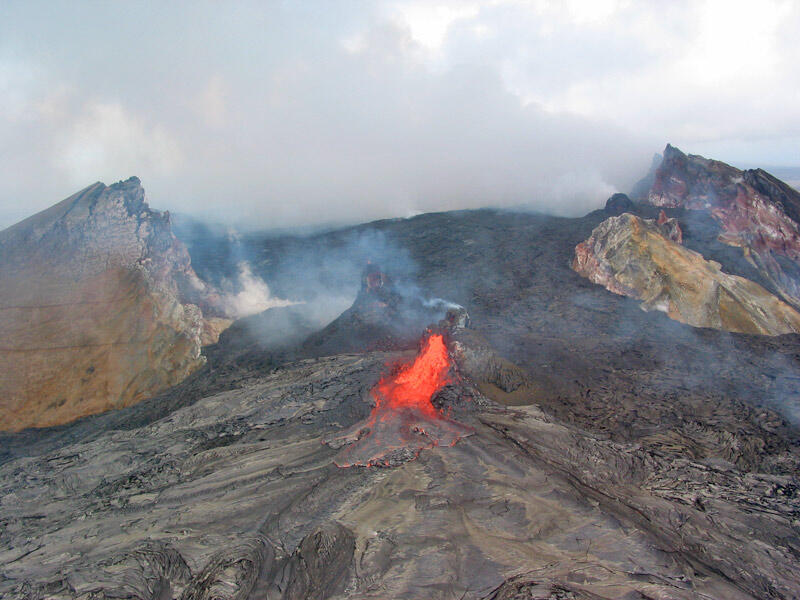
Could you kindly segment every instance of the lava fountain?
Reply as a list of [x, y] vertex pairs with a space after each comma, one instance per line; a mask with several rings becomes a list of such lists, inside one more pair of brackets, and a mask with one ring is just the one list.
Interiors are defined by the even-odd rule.
[[376, 404], [368, 418], [352, 427], [344, 434], [327, 443], [333, 446], [349, 442], [355, 442], [341, 450], [334, 462], [340, 467], [359, 466], [392, 466], [415, 458], [421, 450], [441, 445], [452, 446], [461, 438], [471, 434], [473, 430], [444, 416], [431, 402], [433, 395], [451, 380], [449, 376], [451, 362], [442, 334], [430, 334], [424, 339], [421, 351], [412, 363], [402, 365], [381, 379], [371, 392]]

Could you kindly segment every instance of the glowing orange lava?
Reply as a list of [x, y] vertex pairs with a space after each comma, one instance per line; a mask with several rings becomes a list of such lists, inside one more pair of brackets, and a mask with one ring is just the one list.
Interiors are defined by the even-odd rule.
[[450, 361], [442, 334], [433, 334], [428, 337], [421, 352], [412, 363], [401, 368], [399, 372], [393, 376], [384, 377], [372, 391], [377, 404], [374, 412], [383, 412], [408, 408], [416, 408], [432, 418], [438, 417], [438, 413], [431, 403], [432, 396], [448, 382], [448, 372], [450, 368]]
[[431, 334], [425, 340], [421, 351], [413, 363], [402, 366], [393, 374], [384, 376], [371, 391], [376, 403], [369, 417], [363, 422], [357, 424], [335, 440], [341, 442], [356, 442], [341, 451], [334, 461], [339, 466], [390, 466], [415, 458], [422, 449], [440, 445], [452, 446], [461, 438], [471, 434], [473, 430], [441, 415], [431, 402], [433, 395], [449, 382], [450, 360], [442, 334]]

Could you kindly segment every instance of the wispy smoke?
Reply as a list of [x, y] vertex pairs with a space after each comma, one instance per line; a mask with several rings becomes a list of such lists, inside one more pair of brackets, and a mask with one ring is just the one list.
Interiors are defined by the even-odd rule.
[[448, 309], [461, 308], [458, 304], [420, 287], [417, 276], [420, 268], [404, 243], [378, 224], [311, 235], [289, 235], [272, 237], [261, 234], [241, 234], [230, 228], [196, 221], [184, 215], [177, 215], [174, 220], [176, 235], [189, 247], [193, 265], [201, 277], [222, 291], [227, 312], [242, 319], [237, 327], [248, 331], [251, 340], [262, 347], [274, 349], [300, 342], [311, 333], [323, 328], [353, 304], [359, 291], [362, 273], [369, 260], [391, 277], [393, 289], [402, 296], [402, 323], [421, 321], [425, 325], [442, 318]]
[[246, 260], [238, 263], [238, 275], [236, 281], [225, 280], [223, 287], [224, 294], [222, 300], [226, 313], [236, 318], [240, 318], [259, 313], [271, 308], [293, 305], [297, 302], [273, 297], [267, 284], [261, 277], [253, 274], [250, 264]]
[[427, 308], [447, 310], [452, 310], [463, 309], [464, 307], [458, 304], [451, 301], [440, 298], [431, 298], [429, 299], [424, 299], [422, 303]]

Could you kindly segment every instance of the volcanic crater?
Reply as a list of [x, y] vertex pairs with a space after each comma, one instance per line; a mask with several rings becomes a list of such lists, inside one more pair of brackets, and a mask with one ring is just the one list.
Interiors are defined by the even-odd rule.
[[[682, 323], [660, 310], [642, 311], [642, 291], [670, 274], [652, 268], [644, 280], [625, 276], [648, 256], [631, 253], [604, 264], [604, 279], [596, 283], [571, 268], [580, 244], [604, 258], [596, 242], [605, 229], [624, 239], [622, 225], [644, 221], [660, 247], [697, 255], [731, 277], [743, 278], [792, 307], [792, 255], [769, 244], [730, 245], [731, 227], [699, 199], [713, 189], [738, 185], [719, 164], [668, 150], [643, 194], [611, 198], [605, 208], [576, 219], [490, 209], [434, 213], [312, 234], [245, 237], [242, 242], [257, 272], [278, 296], [305, 303], [275, 308], [235, 323], [203, 351], [207, 361], [178, 385], [134, 405], [53, 427], [0, 434], [0, 596], [16, 598], [258, 598], [279, 599], [368, 598], [514, 599], [565, 598], [786, 599], [800, 597], [800, 482], [796, 479], [800, 464], [800, 335], [761, 335]], [[196, 251], [225, 240], [187, 238], [193, 268], [203, 281], [219, 281], [221, 253]], [[744, 190], [764, 201], [779, 192], [782, 218], [793, 219], [794, 193], [757, 173]], [[347, 309], [320, 324], [319, 313], [333, 297], [355, 298]], [[708, 296], [686, 295], [659, 299], [692, 303], [693, 314], [708, 314]], [[680, 191], [664, 188], [671, 168], [685, 179]], [[605, 289], [622, 281], [629, 295]]]

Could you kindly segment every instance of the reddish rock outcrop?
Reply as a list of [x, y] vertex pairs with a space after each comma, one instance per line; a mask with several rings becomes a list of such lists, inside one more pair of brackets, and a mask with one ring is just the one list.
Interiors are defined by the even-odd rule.
[[719, 263], [706, 260], [698, 253], [680, 245], [681, 231], [675, 219], [667, 219], [663, 212], [658, 220], [643, 219], [629, 213], [607, 219], [594, 229], [590, 238], [576, 247], [572, 268], [581, 275], [615, 293], [641, 300], [644, 310], [661, 310], [674, 319], [696, 327], [708, 327], [730, 331], [771, 335], [800, 332], [800, 313], [751, 280], [722, 272]]
[[729, 245], [741, 247], [747, 259], [764, 274], [788, 302], [800, 308], [800, 197], [800, 193], [761, 169], [742, 171], [724, 163], [694, 155], [687, 155], [668, 144], [662, 161], [655, 173], [654, 180], [647, 197], [648, 202], [657, 206], [709, 211], [721, 227], [719, 240]]
[[9, 430], [66, 423], [79, 417], [138, 402], [178, 382], [204, 363], [200, 346], [213, 342], [228, 324], [218, 295], [194, 273], [187, 250], [171, 232], [170, 215], [149, 209], [139, 179], [135, 178], [109, 186], [97, 183], [0, 233], [0, 429]]

